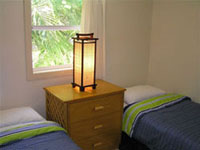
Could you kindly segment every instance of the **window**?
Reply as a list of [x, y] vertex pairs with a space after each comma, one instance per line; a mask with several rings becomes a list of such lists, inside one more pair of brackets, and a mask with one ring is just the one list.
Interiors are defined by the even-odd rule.
[[73, 46], [71, 38], [80, 30], [81, 15], [82, 5], [82, 0], [24, 0], [25, 12], [26, 45], [27, 69], [27, 75], [28, 79], [32, 79], [52, 76], [56, 76], [60, 74], [64, 75], [63, 71], [68, 73], [72, 72], [73, 50]]

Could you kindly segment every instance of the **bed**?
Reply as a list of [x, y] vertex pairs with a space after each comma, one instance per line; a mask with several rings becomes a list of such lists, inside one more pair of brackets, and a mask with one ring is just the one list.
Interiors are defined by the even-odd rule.
[[41, 150], [53, 150], [57, 149], [62, 150], [80, 150], [80, 149], [70, 138], [67, 134], [67, 132], [58, 124], [54, 122], [48, 121], [47, 121], [31, 108], [29, 107], [23, 107], [21, 108], [17, 108], [6, 110], [0, 111], [0, 149], [3, 150], [36, 150], [34, 149]]
[[158, 93], [153, 96], [151, 94], [150, 98], [142, 99], [129, 104], [124, 108], [123, 123], [122, 132], [122, 141], [120, 146], [120, 150], [154, 150], [200, 150], [200, 104], [193, 102], [189, 97], [182, 95], [178, 94]]

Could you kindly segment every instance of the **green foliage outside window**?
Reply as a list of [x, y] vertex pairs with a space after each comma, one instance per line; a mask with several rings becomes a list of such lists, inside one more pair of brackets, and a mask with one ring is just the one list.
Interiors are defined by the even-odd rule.
[[[59, 65], [72, 64], [72, 55], [73, 47], [71, 37], [75, 36], [75, 34], [79, 31], [71, 30], [66, 31], [56, 30], [51, 31], [47, 30], [32, 30], [32, 50], [33, 66], [34, 68], [43, 67], [54, 66]], [[80, 26], [82, 6], [82, 0], [32, 0], [32, 26]]]

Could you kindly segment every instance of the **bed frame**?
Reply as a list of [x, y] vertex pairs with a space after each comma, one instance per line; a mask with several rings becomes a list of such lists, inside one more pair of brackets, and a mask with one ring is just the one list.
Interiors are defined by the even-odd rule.
[[119, 147], [120, 150], [150, 150], [148, 147], [138, 141], [134, 139], [129, 137], [126, 133], [122, 132], [121, 141], [121, 143]]

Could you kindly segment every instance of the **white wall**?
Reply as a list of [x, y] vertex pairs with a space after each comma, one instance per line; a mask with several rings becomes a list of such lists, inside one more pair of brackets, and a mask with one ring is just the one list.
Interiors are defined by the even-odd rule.
[[31, 106], [37, 110], [40, 113], [44, 115], [45, 113], [45, 94], [43, 90], [43, 87], [51, 85], [61, 84], [65, 83], [69, 83], [73, 80], [62, 77], [63, 78], [55, 78], [46, 80], [28, 81], [26, 79], [26, 71], [25, 52], [24, 31], [23, 8], [23, 0], [2, 0], [1, 5], [2, 17], [0, 22], [3, 23], [3, 34], [0, 36], [3, 37], [3, 49], [1, 49], [2, 58], [1, 62], [3, 67], [1, 72], [2, 78], [2, 87], [1, 91], [2, 95], [2, 101], [1, 108], [8, 108], [20, 106]]
[[172, 92], [176, 92], [185, 94], [191, 96], [195, 100], [200, 102], [200, 1], [198, 0], [192, 1], [194, 0], [155, 0], [153, 6], [152, 29], [151, 40], [150, 53], [149, 74], [148, 79], [148, 83], [159, 87]]
[[1, 80], [2, 74], [2, 56], [1, 58], [2, 54], [2, 50], [3, 46], [2, 38], [1, 34], [2, 36], [2, 20], [1, 22], [2, 18], [2, 9], [1, 0], [0, 3], [0, 107], [2, 103], [2, 78]]
[[[151, 21], [152, 13], [152, 1], [146, 0], [107, 0], [106, 5], [106, 68], [105, 79], [122, 86], [127, 86], [146, 83], [148, 77], [148, 83], [173, 92], [180, 92], [192, 96], [195, 100], [200, 99], [200, 58], [200, 33], [200, 15], [199, 11], [200, 9], [199, 2], [166, 2], [156, 1], [153, 5], [153, 17]], [[1, 108], [8, 108], [20, 106], [31, 106], [44, 115], [45, 113], [45, 97], [43, 87], [57, 84], [70, 83], [73, 78], [54, 78], [46, 80], [28, 81], [26, 79], [25, 45], [24, 40], [23, 0], [0, 0], [0, 22], [3, 26], [3, 33], [0, 34], [3, 39], [3, 45], [0, 43], [0, 96], [2, 99]], [[152, 24], [152, 33], [150, 36], [151, 26]], [[148, 72], [148, 63], [149, 65], [149, 75]]]
[[148, 71], [150, 36], [151, 27], [152, 7], [152, 0], [107, 0], [106, 7], [106, 80], [117, 84], [123, 86], [129, 86], [139, 84], [143, 84], [146, 82]]
[[[137, 2], [134, 0], [121, 0], [117, 1], [107, 0], [106, 9], [107, 12], [106, 17], [106, 44], [107, 42], [106, 51], [106, 80], [116, 83], [120, 85], [127, 86], [130, 84], [139, 84], [145, 82], [147, 75], [148, 52], [149, 45], [151, 18], [151, 3], [148, 3], [149, 0], [140, 0]], [[1, 60], [2, 64], [2, 69], [1, 73], [2, 79], [2, 88], [0, 91], [2, 94], [2, 99], [1, 108], [8, 108], [20, 106], [30, 106], [34, 108], [43, 115], [45, 114], [45, 94], [43, 90], [43, 87], [51, 85], [70, 83], [72, 78], [68, 79], [67, 77], [49, 79], [47, 80], [27, 81], [26, 78], [25, 46], [24, 37], [23, 1], [21, 0], [1, 0], [1, 5], [2, 17], [0, 21], [3, 23], [3, 41], [4, 44], [1, 50], [2, 58]]]

